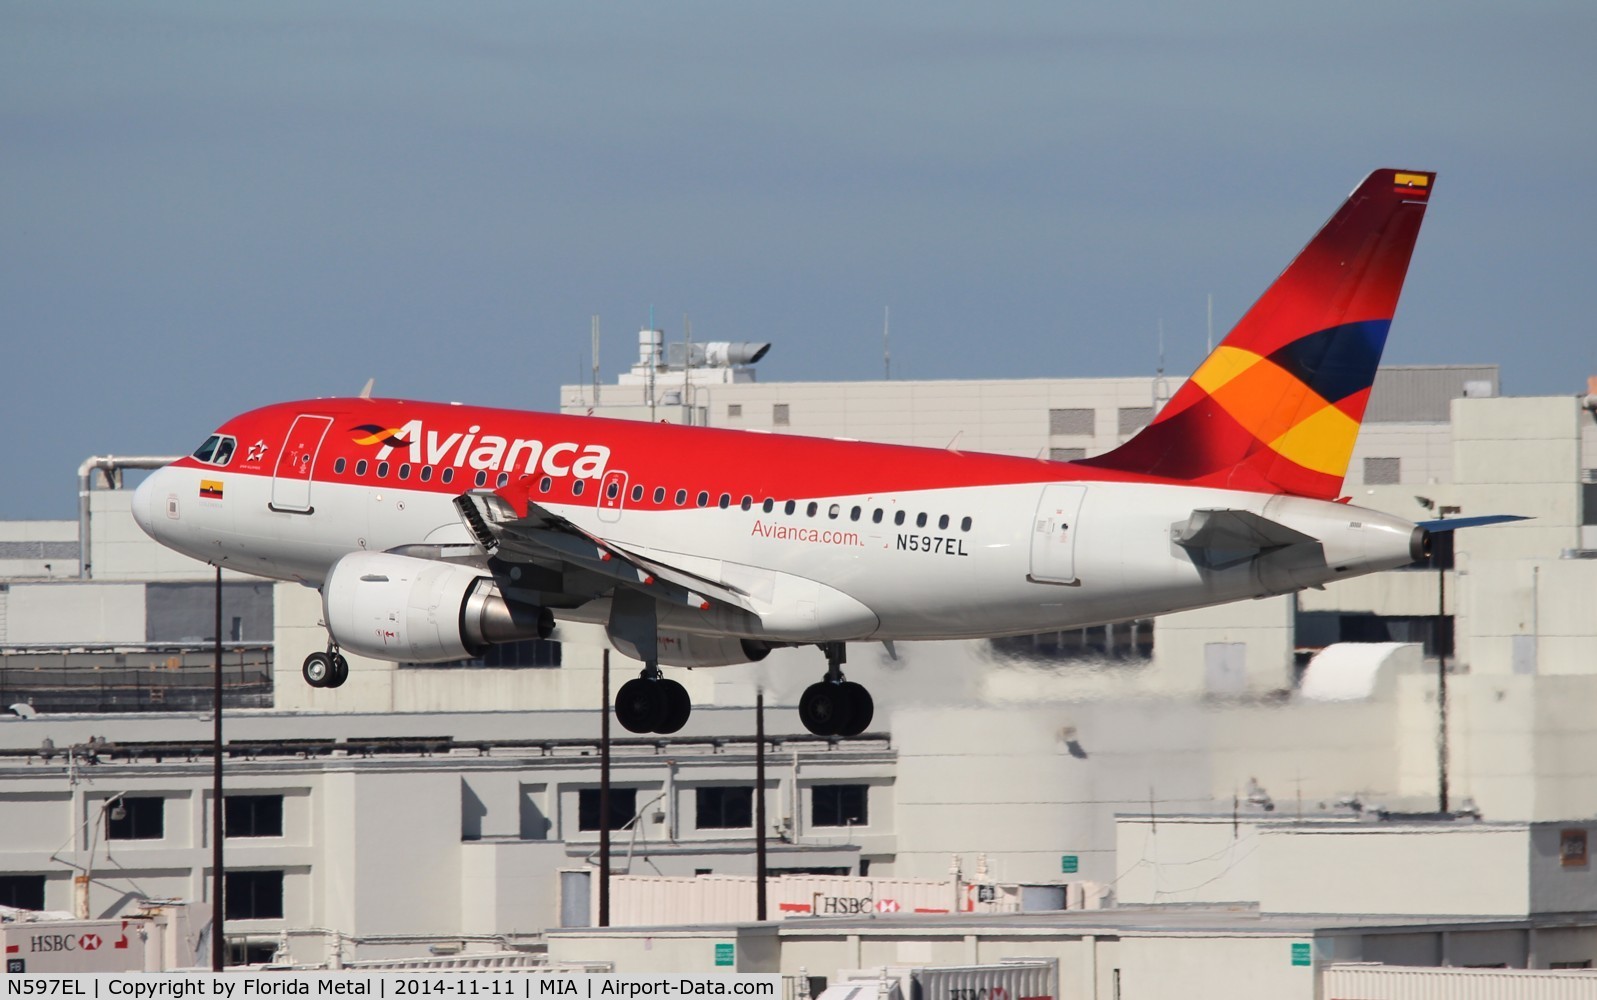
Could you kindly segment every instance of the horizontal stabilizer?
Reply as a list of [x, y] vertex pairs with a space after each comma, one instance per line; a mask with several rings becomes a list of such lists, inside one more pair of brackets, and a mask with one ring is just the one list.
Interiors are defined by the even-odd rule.
[[1437, 519], [1417, 522], [1417, 526], [1433, 534], [1455, 531], [1459, 529], [1531, 519], [1527, 516], [1519, 515], [1496, 514], [1454, 518]]
[[1260, 551], [1319, 541], [1314, 538], [1278, 522], [1246, 510], [1212, 508], [1194, 510], [1188, 520], [1175, 526], [1175, 542], [1183, 547], [1217, 552]]

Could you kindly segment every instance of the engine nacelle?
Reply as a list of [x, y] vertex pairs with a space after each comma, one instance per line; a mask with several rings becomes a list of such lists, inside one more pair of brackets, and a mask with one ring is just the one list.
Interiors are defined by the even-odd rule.
[[[671, 630], [660, 630], [657, 634], [659, 664], [668, 666], [701, 667], [732, 665], [763, 660], [773, 648], [771, 644], [757, 640], [726, 636], [709, 636]], [[608, 635], [613, 646], [625, 655], [640, 660], [648, 659], [632, 642], [612, 632]]]
[[325, 622], [338, 645], [356, 653], [389, 661], [444, 662], [477, 656], [490, 644], [549, 636], [554, 626], [552, 614], [545, 608], [505, 601], [492, 578], [474, 567], [389, 553], [359, 552], [343, 556], [332, 568], [323, 587]]

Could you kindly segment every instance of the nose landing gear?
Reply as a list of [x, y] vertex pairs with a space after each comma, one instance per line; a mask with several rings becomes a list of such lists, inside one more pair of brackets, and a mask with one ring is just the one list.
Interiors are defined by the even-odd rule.
[[307, 684], [314, 688], [338, 688], [348, 679], [349, 667], [346, 658], [342, 656], [336, 644], [330, 644], [326, 652], [313, 652], [306, 657], [302, 666], [302, 675]]
[[820, 644], [827, 659], [828, 669], [823, 680], [809, 686], [802, 694], [799, 705], [800, 721], [812, 734], [826, 736], [855, 736], [865, 731], [874, 716], [874, 703], [867, 689], [857, 683], [845, 680], [840, 667], [846, 660], [846, 645], [840, 641]]

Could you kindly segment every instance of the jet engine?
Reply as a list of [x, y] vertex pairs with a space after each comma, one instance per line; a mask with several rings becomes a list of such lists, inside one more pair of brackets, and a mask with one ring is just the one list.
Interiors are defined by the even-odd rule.
[[358, 552], [343, 556], [331, 569], [323, 588], [325, 621], [335, 641], [347, 650], [388, 661], [444, 662], [477, 656], [490, 644], [547, 637], [555, 625], [549, 609], [505, 600], [493, 579], [477, 567], [388, 553]]
[[[657, 639], [660, 666], [704, 667], [732, 665], [763, 660], [774, 646], [763, 641], [729, 636], [709, 636], [671, 630], [658, 630]], [[625, 655], [640, 660], [647, 659], [632, 642], [618, 635], [612, 630], [609, 635], [612, 645]]]

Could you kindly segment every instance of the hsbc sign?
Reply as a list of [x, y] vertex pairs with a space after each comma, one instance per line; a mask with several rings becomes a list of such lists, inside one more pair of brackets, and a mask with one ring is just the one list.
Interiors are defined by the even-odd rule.
[[143, 945], [137, 921], [128, 920], [104, 921], [55, 921], [27, 924], [7, 924], [0, 932], [9, 969], [17, 962], [28, 972], [116, 972], [142, 969], [144, 962]]

